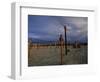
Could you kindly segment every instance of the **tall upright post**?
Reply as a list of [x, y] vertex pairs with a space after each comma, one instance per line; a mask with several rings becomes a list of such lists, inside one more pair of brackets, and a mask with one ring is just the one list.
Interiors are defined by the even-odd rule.
[[59, 43], [60, 41], [59, 45], [60, 43], [60, 64], [63, 65], [63, 40], [62, 33], [59, 38]]
[[66, 26], [64, 26], [64, 30], [65, 36], [65, 53], [67, 56], [67, 41], [66, 30], [67, 32]]

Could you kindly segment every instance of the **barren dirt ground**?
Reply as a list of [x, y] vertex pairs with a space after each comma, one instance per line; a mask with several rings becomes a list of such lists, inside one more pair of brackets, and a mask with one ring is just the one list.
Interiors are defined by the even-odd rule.
[[[54, 47], [56, 46], [52, 46], [47, 48], [46, 47], [40, 48], [32, 48], [30, 51], [30, 56], [28, 58], [28, 66], [38, 66], [53, 65], [60, 65], [61, 59], [61, 54], [60, 50], [61, 52], [60, 48]], [[81, 48], [73, 48], [72, 46], [68, 46], [68, 49], [69, 51], [67, 55], [65, 55], [65, 51], [63, 48], [63, 65], [67, 65], [80, 64], [87, 64], [88, 62], [86, 61], [88, 61], [87, 46], [81, 46]]]

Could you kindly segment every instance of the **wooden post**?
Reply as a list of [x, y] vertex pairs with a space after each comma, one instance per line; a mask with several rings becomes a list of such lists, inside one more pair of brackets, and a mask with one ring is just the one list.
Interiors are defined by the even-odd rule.
[[61, 34], [59, 38], [60, 44], [60, 63], [62, 66], [63, 62], [63, 42], [64, 44], [63, 40], [64, 41], [62, 36]]
[[65, 38], [65, 53], [67, 56], [67, 40], [66, 31], [66, 29], [67, 31], [66, 26], [64, 26]]

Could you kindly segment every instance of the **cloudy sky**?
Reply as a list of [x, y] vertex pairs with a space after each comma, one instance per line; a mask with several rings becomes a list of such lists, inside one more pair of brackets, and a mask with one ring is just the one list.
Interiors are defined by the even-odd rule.
[[78, 41], [83, 42], [87, 42], [87, 34], [88, 30], [87, 32], [88, 24], [88, 18], [86, 17], [77, 17], [61, 16], [42, 16], [32, 15], [28, 15], [28, 37], [31, 38], [39, 40], [50, 41], [57, 41], [59, 39], [59, 35], [62, 34], [64, 38], [64, 26], [68, 27], [67, 28], [67, 37], [68, 41], [73, 42]]

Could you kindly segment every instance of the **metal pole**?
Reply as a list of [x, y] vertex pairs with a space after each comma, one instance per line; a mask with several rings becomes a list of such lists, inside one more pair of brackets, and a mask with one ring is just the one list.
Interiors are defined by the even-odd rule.
[[66, 26], [64, 26], [65, 38], [65, 53], [67, 56], [67, 40], [66, 31], [66, 29], [67, 31]]

